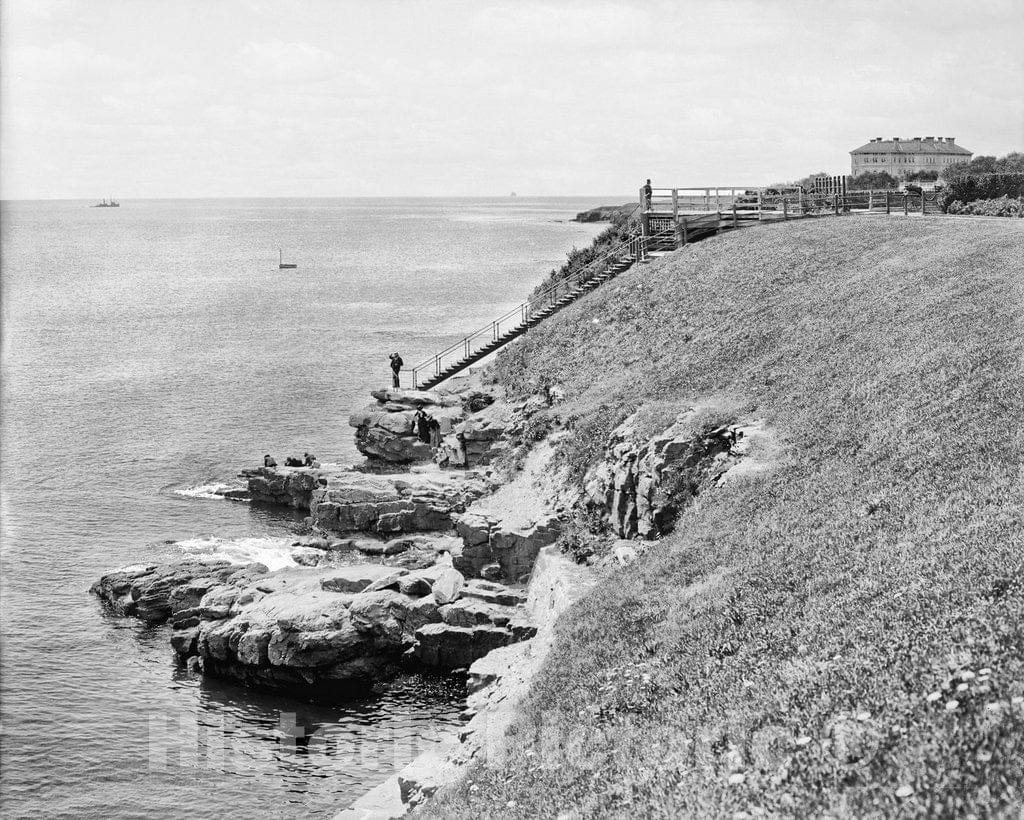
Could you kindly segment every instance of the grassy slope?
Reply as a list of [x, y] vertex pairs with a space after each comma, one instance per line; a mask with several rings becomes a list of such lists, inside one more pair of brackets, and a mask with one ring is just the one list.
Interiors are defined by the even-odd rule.
[[565, 456], [582, 467], [598, 453], [608, 430], [639, 405], [673, 409], [710, 396], [740, 416], [767, 419], [786, 447], [776, 471], [707, 492], [685, 513], [677, 530], [629, 568], [617, 570], [560, 623], [560, 637], [511, 736], [511, 758], [501, 770], [476, 766], [462, 788], [429, 808], [441, 817], [536, 816], [793, 814], [1002, 813], [1024, 801], [1024, 466], [1024, 224], [855, 217], [760, 227], [706, 241], [625, 276], [555, 317], [503, 357], [504, 378], [514, 386], [539, 375], [564, 384], [577, 431]]

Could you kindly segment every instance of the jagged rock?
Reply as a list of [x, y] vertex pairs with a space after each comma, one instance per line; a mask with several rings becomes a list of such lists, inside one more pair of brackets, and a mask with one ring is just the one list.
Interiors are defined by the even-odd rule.
[[432, 590], [431, 584], [426, 578], [415, 575], [408, 575], [398, 579], [397, 584], [398, 590], [402, 593], [411, 597], [417, 598], [429, 595]]
[[461, 590], [461, 596], [468, 598], [474, 598], [494, 605], [513, 606], [527, 603], [525, 593], [502, 585], [479, 579], [470, 579]]
[[358, 548], [362, 553], [373, 555], [393, 555], [398, 554], [407, 550], [419, 543], [419, 539], [414, 536], [394, 539], [387, 542], [361, 542]]
[[433, 598], [428, 596], [413, 601], [409, 606], [409, 611], [406, 621], [406, 628], [414, 632], [420, 627], [428, 623], [435, 623], [441, 621], [441, 616], [438, 607]]
[[487, 603], [479, 599], [467, 598], [461, 598], [455, 602], [439, 607], [439, 612], [443, 623], [454, 626], [471, 627], [482, 624], [488, 624], [499, 627], [506, 627], [517, 615], [517, 610], [512, 606], [503, 606]]
[[433, 454], [429, 443], [420, 440], [414, 427], [416, 411], [421, 409], [440, 424], [442, 434], [449, 432], [452, 426], [465, 416], [459, 397], [423, 391], [399, 390], [378, 390], [371, 393], [377, 403], [352, 414], [348, 423], [356, 429], [355, 437], [357, 449], [369, 458], [403, 464], [429, 460]]
[[[466, 506], [489, 491], [490, 483], [477, 473], [385, 476], [349, 471], [332, 474], [323, 485], [313, 491], [310, 504], [311, 516], [316, 527], [324, 530], [345, 532], [360, 531], [382, 534], [446, 530], [452, 526], [452, 514], [463, 511]], [[392, 554], [401, 549], [403, 541], [394, 539], [379, 548], [381, 554]], [[360, 550], [373, 551], [379, 549], [368, 544], [360, 544]]]
[[292, 559], [300, 566], [314, 567], [330, 563], [330, 556], [322, 550], [311, 547], [298, 547], [290, 553]]
[[432, 391], [424, 391], [395, 388], [393, 389], [381, 389], [371, 391], [370, 395], [381, 403], [393, 403], [414, 408], [432, 406], [458, 406], [462, 401], [459, 397]]
[[[203, 672], [270, 687], [325, 686], [333, 693], [359, 689], [390, 676], [411, 660], [447, 669], [465, 666], [497, 646], [503, 646], [531, 633], [520, 593], [483, 580], [464, 585], [463, 576], [445, 562], [412, 572], [376, 564], [324, 569], [289, 568], [270, 573], [260, 565], [233, 565], [226, 562], [193, 563], [129, 568], [104, 576], [95, 589], [106, 600], [120, 603], [121, 611], [137, 611], [139, 601], [149, 595], [146, 611], [152, 618], [159, 608], [172, 623], [171, 646], [182, 659], [195, 658]], [[459, 597], [467, 586], [476, 596]]]
[[199, 602], [188, 603], [198, 590], [221, 584], [238, 571], [246, 571], [250, 574], [266, 574], [266, 566], [256, 564], [244, 565], [222, 561], [200, 562], [193, 559], [167, 565], [130, 567], [105, 575], [91, 587], [91, 592], [97, 595], [119, 614], [133, 616], [154, 624], [168, 620], [173, 612], [171, 596], [179, 588], [196, 582], [175, 604], [181, 610]]
[[299, 509], [308, 509], [312, 492], [321, 479], [320, 472], [313, 468], [260, 467], [240, 473], [247, 480], [249, 493], [253, 501], [283, 505]]
[[456, 563], [457, 568], [471, 575], [480, 574], [485, 566], [497, 564], [506, 578], [516, 579], [529, 572], [540, 549], [556, 541], [561, 531], [561, 524], [556, 514], [546, 514], [541, 520], [508, 524], [486, 513], [475, 512], [471, 509], [466, 513], [453, 516], [458, 534], [462, 537], [464, 544], [462, 552]]
[[465, 579], [461, 573], [454, 569], [449, 568], [439, 574], [432, 585], [431, 590], [435, 601], [439, 606], [455, 601], [459, 596], [464, 584]]
[[403, 568], [393, 569], [391, 573], [375, 581], [366, 588], [363, 592], [370, 592], [389, 589], [398, 590], [401, 578], [409, 574], [409, 571]]
[[417, 643], [412, 653], [425, 665], [443, 669], [454, 669], [466, 666], [494, 649], [514, 642], [515, 638], [509, 629], [486, 625], [479, 625], [471, 627], [452, 626], [444, 623], [431, 623], [418, 628], [415, 633]]
[[336, 568], [320, 579], [320, 588], [328, 592], [357, 593], [366, 590], [371, 584], [395, 574], [396, 570], [387, 566], [367, 564], [361, 564]]
[[691, 410], [681, 413], [674, 424], [649, 440], [639, 434], [635, 418], [629, 419], [610, 434], [603, 462], [590, 470], [584, 480], [588, 503], [599, 511], [619, 538], [631, 538], [638, 535], [645, 539], [655, 538], [670, 531], [680, 508], [690, 500], [702, 484], [717, 477], [728, 468], [730, 450], [736, 439], [736, 429], [725, 425], [709, 431], [695, 428], [695, 412]]

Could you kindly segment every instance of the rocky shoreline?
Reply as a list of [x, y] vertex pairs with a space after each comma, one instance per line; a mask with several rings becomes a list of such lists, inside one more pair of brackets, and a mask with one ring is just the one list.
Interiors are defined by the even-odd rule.
[[[261, 687], [339, 697], [364, 692], [407, 670], [468, 670], [470, 689], [466, 728], [439, 752], [430, 752], [366, 797], [361, 810], [382, 799], [395, 817], [451, 780], [470, 757], [496, 754], [494, 727], [506, 719], [550, 646], [553, 622], [592, 578], [592, 572], [560, 554], [557, 544], [571, 510], [589, 508], [615, 538], [652, 539], [671, 529], [676, 513], [701, 488], [720, 479], [736, 461], [741, 428], [700, 429], [693, 409], [684, 410], [670, 427], [647, 440], [630, 418], [612, 433], [603, 460], [587, 473], [584, 489], [573, 489], [552, 461], [558, 432], [538, 443], [529, 427], [532, 416], [551, 407], [552, 393], [508, 403], [496, 388], [489, 391], [463, 383], [448, 392], [374, 390], [374, 403], [349, 417], [358, 449], [369, 459], [362, 469], [318, 462], [308, 467], [259, 467], [241, 472], [247, 488], [224, 491], [225, 498], [305, 510], [304, 534], [292, 544], [295, 565], [273, 571], [263, 564], [189, 560], [169, 564], [126, 567], [104, 575], [91, 589], [112, 613], [170, 627], [170, 648], [191, 671]], [[613, 562], [626, 563], [652, 541], [622, 540], [611, 553]], [[424, 442], [423, 428], [434, 424], [434, 437]]]

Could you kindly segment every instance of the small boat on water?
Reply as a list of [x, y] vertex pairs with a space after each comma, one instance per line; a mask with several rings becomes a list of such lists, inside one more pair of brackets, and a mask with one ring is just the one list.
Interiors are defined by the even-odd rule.
[[101, 200], [101, 202], [90, 207], [99, 208], [116, 208], [121, 206], [116, 200], [111, 197], [109, 200], [105, 199]]
[[283, 251], [279, 248], [279, 269], [293, 269], [297, 268], [297, 263], [285, 263], [283, 260]]

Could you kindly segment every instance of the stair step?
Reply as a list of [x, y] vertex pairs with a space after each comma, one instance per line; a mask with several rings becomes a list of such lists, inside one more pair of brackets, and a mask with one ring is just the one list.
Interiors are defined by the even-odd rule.
[[[430, 389], [448, 378], [517, 338], [566, 306], [627, 270], [635, 264], [647, 262], [646, 258], [640, 259], [632, 254], [617, 261], [600, 273], [578, 283], [575, 287], [544, 307], [529, 313], [523, 322], [504, 332], [500, 336], [448, 366], [444, 370], [421, 383], [420, 389]], [[649, 241], [648, 247], [652, 250], [675, 250], [675, 242], [669, 239]]]

